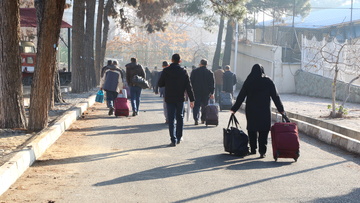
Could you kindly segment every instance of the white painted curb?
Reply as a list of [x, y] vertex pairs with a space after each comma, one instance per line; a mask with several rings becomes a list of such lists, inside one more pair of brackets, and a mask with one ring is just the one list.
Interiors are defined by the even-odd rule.
[[81, 102], [74, 107], [69, 110], [52, 126], [41, 131], [37, 138], [30, 143], [21, 151], [16, 153], [10, 160], [0, 167], [0, 196], [9, 189], [12, 184], [15, 183], [18, 178], [45, 152], [71, 125], [75, 121], [90, 107], [95, 103], [95, 95], [91, 95], [93, 96], [88, 97], [85, 101]]

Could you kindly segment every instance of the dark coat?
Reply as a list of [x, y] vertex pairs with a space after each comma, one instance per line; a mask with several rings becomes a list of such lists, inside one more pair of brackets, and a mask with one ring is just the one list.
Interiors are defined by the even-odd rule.
[[126, 64], [126, 79], [129, 86], [134, 86], [134, 83], [133, 85], [132, 80], [135, 75], [139, 75], [140, 77], [145, 78], [146, 76], [144, 69], [140, 64], [132, 63], [128, 63], [130, 64]]
[[165, 102], [169, 103], [173, 103], [184, 102], [185, 100], [185, 92], [186, 90], [188, 96], [189, 96], [190, 101], [194, 101], [195, 100], [193, 91], [187, 71], [178, 64], [174, 63], [173, 63], [168, 67], [163, 69], [162, 73], [159, 79], [158, 84], [159, 87], [165, 87]]
[[279, 112], [283, 112], [284, 108], [279, 96], [276, 90], [275, 85], [271, 79], [265, 76], [262, 65], [255, 64], [253, 67], [251, 72], [245, 81], [243, 86], [237, 98], [236, 102], [231, 109], [231, 110], [235, 112], [238, 110], [246, 97], [246, 108], [247, 130], [252, 131], [269, 131], [271, 126], [271, 110], [270, 103], [272, 99], [276, 107]]
[[234, 86], [237, 82], [236, 76], [233, 72], [229, 71], [225, 71], [223, 75], [223, 91], [231, 93], [233, 93], [233, 88]]
[[194, 91], [195, 97], [196, 97], [200, 96], [201, 98], [204, 96], [209, 96], [212, 94], [214, 94], [215, 85], [214, 84], [214, 75], [212, 71], [207, 69], [206, 66], [202, 66], [193, 70], [191, 73], [191, 78], [190, 76], [192, 86]]

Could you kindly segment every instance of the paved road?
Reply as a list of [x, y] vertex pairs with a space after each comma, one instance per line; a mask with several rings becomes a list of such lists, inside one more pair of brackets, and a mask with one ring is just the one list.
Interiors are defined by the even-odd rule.
[[[270, 146], [266, 159], [259, 159], [257, 154], [243, 158], [229, 155], [223, 151], [222, 140], [222, 128], [226, 126], [230, 113], [220, 112], [220, 125], [216, 127], [194, 126], [192, 120], [185, 123], [184, 141], [176, 147], [165, 147], [170, 143], [162, 112], [162, 100], [148, 90], [143, 95], [140, 114], [136, 117], [118, 118], [107, 116], [107, 110], [104, 104], [98, 104], [89, 110], [85, 118], [74, 123], [71, 130], [65, 133], [46, 153], [40, 160], [35, 163], [11, 189], [0, 197], [0, 202], [45, 202], [49, 201], [62, 202], [360, 202], [360, 161], [359, 157], [322, 143], [301, 133], [301, 156], [297, 163], [290, 159], [279, 159], [277, 163], [272, 159]], [[242, 127], [246, 127], [245, 116], [241, 113], [236, 113]]]

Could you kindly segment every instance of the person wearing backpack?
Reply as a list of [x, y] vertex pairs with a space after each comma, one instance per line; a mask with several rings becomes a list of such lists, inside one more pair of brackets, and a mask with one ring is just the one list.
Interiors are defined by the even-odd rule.
[[146, 75], [143, 67], [139, 64], [137, 62], [136, 58], [131, 58], [131, 63], [126, 64], [126, 79], [130, 88], [131, 96], [131, 104], [133, 112], [132, 116], [133, 115], [134, 116], [138, 115], [139, 107], [140, 103], [140, 99], [141, 95], [142, 87], [141, 87], [137, 85], [132, 82], [133, 78], [137, 75], [145, 79]]
[[108, 115], [113, 115], [114, 111], [114, 102], [117, 97], [118, 94], [123, 87], [123, 83], [121, 71], [118, 67], [113, 65], [111, 60], [109, 60], [107, 66], [103, 67], [101, 72], [100, 89], [106, 91], [106, 96], [107, 106], [109, 109], [109, 111]]

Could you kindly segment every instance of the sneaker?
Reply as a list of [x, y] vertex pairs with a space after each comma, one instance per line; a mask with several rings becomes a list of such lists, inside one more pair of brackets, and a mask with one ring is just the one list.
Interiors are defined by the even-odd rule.
[[195, 125], [198, 125], [199, 124], [198, 121], [195, 121]]
[[139, 114], [137, 112], [133, 112], [132, 116], [137, 116]]
[[171, 143], [167, 146], [170, 147], [176, 147], [176, 143]]
[[267, 156], [265, 154], [261, 154], [260, 157], [261, 158], [265, 158]]
[[115, 108], [111, 107], [110, 106], [108, 114], [109, 116], [112, 115], [113, 115], [114, 111], [114, 109]]

